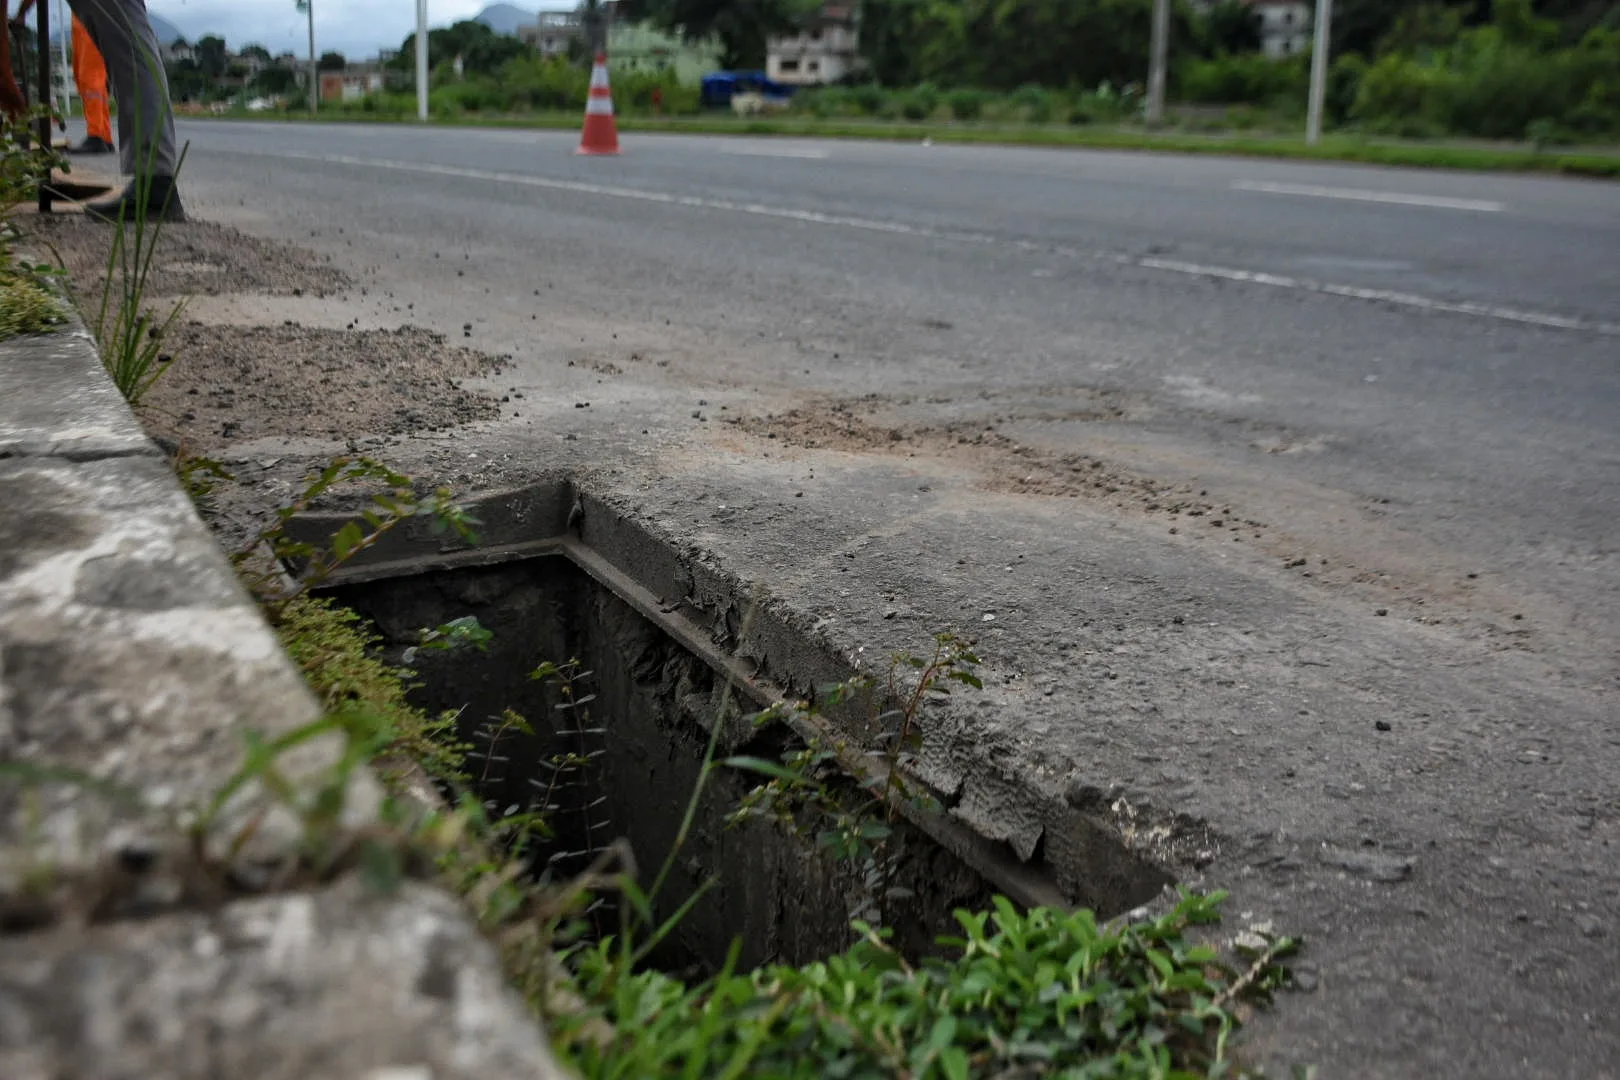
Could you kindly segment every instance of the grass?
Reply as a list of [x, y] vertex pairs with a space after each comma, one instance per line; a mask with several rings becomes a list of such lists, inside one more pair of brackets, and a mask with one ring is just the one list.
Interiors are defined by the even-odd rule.
[[7, 271], [0, 274], [0, 341], [23, 335], [46, 333], [65, 323], [66, 316], [61, 303], [50, 290], [28, 274]]
[[[1620, 180], [1620, 153], [1595, 149], [1538, 150], [1533, 147], [1378, 139], [1352, 134], [1329, 134], [1313, 147], [1300, 136], [1273, 134], [1196, 134], [1174, 131], [1149, 131], [1135, 127], [828, 119], [794, 115], [749, 118], [707, 114], [687, 117], [618, 116], [621, 132], [813, 137], [864, 140], [1031, 146], [1347, 162], [1457, 170], [1553, 173]], [[432, 125], [556, 130], [576, 130], [581, 120], [573, 113], [434, 116], [428, 122]], [[414, 116], [354, 111], [310, 117], [302, 114], [230, 113], [216, 119], [341, 123], [417, 123]]]

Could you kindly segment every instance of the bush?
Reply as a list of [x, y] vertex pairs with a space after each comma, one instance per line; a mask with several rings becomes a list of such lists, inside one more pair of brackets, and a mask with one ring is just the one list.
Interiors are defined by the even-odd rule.
[[492, 80], [479, 78], [451, 84], [434, 89], [430, 95], [430, 107], [434, 112], [454, 115], [464, 112], [497, 111], [510, 107], [510, 95]]
[[1449, 127], [1458, 132], [1490, 138], [1523, 138], [1530, 123], [1538, 119], [1565, 116], [1579, 101], [1570, 65], [1524, 49], [1503, 48], [1462, 75], [1452, 87], [1446, 118]]
[[856, 115], [877, 116], [884, 112], [887, 101], [887, 96], [881, 87], [874, 84], [868, 84], [852, 88], [849, 92], [848, 100]]
[[969, 121], [978, 119], [983, 115], [985, 104], [985, 96], [982, 92], [974, 90], [958, 90], [951, 93], [948, 98], [948, 105], [954, 118], [961, 121]]
[[1351, 115], [1372, 129], [1400, 135], [1394, 128], [1420, 124], [1429, 129], [1442, 128], [1455, 93], [1456, 77], [1438, 68], [1427, 67], [1400, 56], [1390, 55], [1382, 58], [1368, 69], [1361, 78]]
[[937, 88], [929, 83], [923, 83], [906, 95], [901, 106], [902, 115], [908, 120], [919, 121], [925, 120], [932, 116], [939, 108], [940, 98]]
[[1511, 21], [1464, 31], [1450, 48], [1430, 53], [1421, 61], [1409, 56], [1387, 55], [1354, 79], [1354, 68], [1346, 68], [1342, 86], [1336, 82], [1341, 70], [1335, 66], [1337, 106], [1351, 81], [1357, 82], [1349, 114], [1372, 131], [1438, 130], [1488, 138], [1531, 138], [1544, 143], [1552, 133], [1602, 137], [1620, 132], [1620, 73], [1620, 35], [1594, 30], [1574, 49], [1551, 49], [1546, 35], [1526, 32]]
[[1051, 120], [1054, 111], [1053, 98], [1051, 94], [1040, 86], [1032, 84], [1021, 85], [1011, 96], [1010, 104], [1021, 113], [1023, 119], [1036, 123], [1045, 123]]
[[1258, 54], [1250, 54], [1192, 61], [1183, 68], [1180, 81], [1182, 98], [1189, 102], [1215, 104], [1267, 104], [1280, 97], [1298, 97], [1306, 92], [1308, 70], [1299, 58], [1271, 59]]
[[589, 77], [585, 70], [560, 58], [542, 59], [534, 57], [520, 57], [508, 62], [501, 70], [501, 82], [506, 98], [507, 107], [541, 110], [568, 110], [583, 109], [587, 94]]
[[1343, 123], [1349, 119], [1352, 113], [1360, 86], [1367, 69], [1366, 61], [1358, 54], [1352, 53], [1339, 57], [1330, 69], [1324, 106], [1329, 119], [1334, 123]]

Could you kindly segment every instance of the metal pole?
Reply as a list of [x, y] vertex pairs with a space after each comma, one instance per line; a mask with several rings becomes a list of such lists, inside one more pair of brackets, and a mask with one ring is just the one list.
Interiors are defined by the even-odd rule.
[[[77, 88], [64, 72], [55, 80], [60, 87], [61, 117], [58, 122], [58, 126], [61, 131], [66, 132], [66, 120], [72, 110], [72, 103]], [[62, 58], [65, 66], [69, 65], [69, 35], [70, 17], [64, 16], [62, 2], [58, 0], [58, 7], [56, 13], [58, 18], [57, 33], [59, 54]]]
[[[36, 4], [39, 94], [38, 101], [46, 106], [37, 122], [37, 133], [42, 151], [49, 152], [52, 146], [50, 107], [54, 97], [52, 85], [51, 58], [51, 44], [49, 28], [49, 0]], [[39, 186], [38, 197], [38, 210], [42, 213], [50, 213], [52, 208], [51, 177], [49, 164]]]
[[1315, 30], [1309, 93], [1306, 141], [1309, 146], [1320, 142], [1331, 36], [1332, 0], [1317, 0], [1315, 19]]
[[419, 120], [425, 122], [428, 118], [429, 86], [427, 11], [427, 0], [416, 0], [417, 17], [415, 49], [417, 94], [417, 107]]
[[312, 114], [318, 112], [319, 86], [319, 80], [315, 47], [315, 34], [313, 16], [313, 0], [307, 0], [306, 9], [308, 16], [309, 84], [309, 101]]
[[1146, 122], [1150, 125], [1162, 124], [1164, 114], [1170, 7], [1170, 0], [1155, 0], [1152, 19], [1152, 35], [1149, 80], [1145, 113]]

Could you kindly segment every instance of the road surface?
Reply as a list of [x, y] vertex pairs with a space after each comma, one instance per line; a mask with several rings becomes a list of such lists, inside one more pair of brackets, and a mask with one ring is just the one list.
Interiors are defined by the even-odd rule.
[[[1620, 931], [1620, 186], [1577, 181], [1223, 159], [998, 148], [640, 136], [616, 159], [578, 159], [564, 133], [187, 122], [186, 201], [195, 213], [329, 257], [367, 287], [338, 305], [264, 306], [270, 315], [375, 327], [414, 321], [515, 361], [497, 388], [525, 395], [508, 420], [398, 451], [463, 486], [518, 482], [526, 470], [569, 467], [737, 573], [766, 580], [850, 650], [953, 623], [972, 625], [1000, 682], [964, 738], [994, 752], [1007, 804], [1078, 784], [1122, 794], [1114, 809], [1206, 827], [1214, 855], [1174, 864], [1181, 879], [1235, 887], [1241, 909], [1311, 937], [1314, 993], [1292, 995], [1257, 1029], [1258, 1052], [1272, 1061], [1318, 1061], [1330, 1076], [1602, 1076], [1620, 1060], [1610, 957]], [[975, 772], [949, 751], [935, 764], [962, 784], [964, 817], [1027, 855], [1057, 842], [973, 795]], [[1339, 851], [1376, 852], [1374, 871]]]

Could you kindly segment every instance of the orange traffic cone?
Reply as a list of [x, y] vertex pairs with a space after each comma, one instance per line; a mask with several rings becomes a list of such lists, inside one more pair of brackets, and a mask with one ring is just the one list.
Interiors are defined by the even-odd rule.
[[586, 155], [613, 155], [619, 153], [619, 148], [605, 53], [598, 51], [592, 69], [581, 143], [576, 153]]

